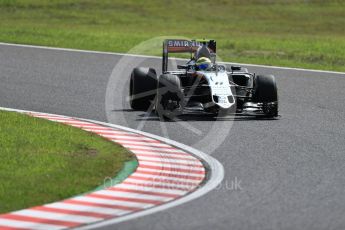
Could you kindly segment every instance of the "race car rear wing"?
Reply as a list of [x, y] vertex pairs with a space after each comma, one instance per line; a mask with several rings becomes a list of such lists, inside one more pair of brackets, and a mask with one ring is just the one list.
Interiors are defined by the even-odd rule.
[[163, 42], [163, 52], [162, 69], [162, 73], [163, 73], [167, 72], [168, 68], [168, 54], [171, 53], [194, 53], [201, 45], [206, 44], [212, 53], [215, 54], [216, 52], [216, 41], [214, 40], [204, 40], [206, 39], [200, 40], [193, 40], [173, 39], [168, 39]]

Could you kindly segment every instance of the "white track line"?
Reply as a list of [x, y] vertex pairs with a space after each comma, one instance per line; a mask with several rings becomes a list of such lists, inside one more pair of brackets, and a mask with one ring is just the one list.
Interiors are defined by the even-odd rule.
[[124, 135], [112, 134], [100, 134], [96, 132], [95, 133], [101, 136], [109, 139], [121, 141], [121, 140], [126, 141], [132, 140], [133, 141], [138, 141], [143, 142], [147, 141], [148, 142], [152, 142], [150, 141], [156, 142], [156, 140], [150, 138], [146, 138], [142, 137]]
[[[161, 57], [155, 56], [146, 55], [132, 54], [121, 53], [113, 52], [95, 51], [76, 49], [65, 48], [51, 47], [44, 46], [30, 45], [20, 44], [6, 43], [0, 42], [0, 45], [7, 46], [19, 47], [30, 48], [40, 49], [53, 50], [61, 51], [74, 52], [82, 53], [99, 54], [109, 55], [120, 56], [137, 57], [155, 59], [161, 59]], [[322, 70], [307, 69], [301, 68], [286, 67], [270, 66], [266, 65], [250, 64], [242, 63], [226, 62], [222, 62], [220, 63], [228, 64], [241, 65], [255, 67], [259, 67], [275, 69], [289, 70], [300, 71], [312, 72], [321, 73], [327, 73], [344, 75], [345, 73], [343, 72], [332, 71]], [[185, 60], [187, 59], [179, 58], [174, 58], [177, 60]]]
[[154, 188], [136, 185], [132, 185], [128, 184], [126, 185], [120, 184], [113, 187], [116, 188], [123, 188], [136, 190], [146, 192], [153, 192], [169, 194], [181, 196], [187, 193], [186, 191], [176, 190], [170, 189], [158, 188]]
[[[159, 143], [145, 142], [144, 140], [142, 141], [137, 141], [121, 140], [122, 139], [115, 141], [123, 145], [130, 146], [128, 145], [133, 146], [145, 146], [160, 147], [164, 147], [171, 148], [171, 146], [166, 144]], [[114, 139], [116, 139], [115, 137]]]
[[[97, 194], [109, 196], [109, 198], [114, 197], [132, 198], [134, 199], [139, 198], [145, 200], [154, 202], [157, 201], [162, 201], [169, 200], [169, 198], [159, 196], [155, 195], [150, 195], [134, 193], [125, 192], [108, 190], [102, 190], [94, 193]], [[130, 201], [128, 202], [143, 203], [149, 203], [151, 202]]]
[[65, 229], [66, 227], [60, 225], [44, 224], [26, 221], [22, 221], [12, 220], [8, 219], [0, 218], [0, 226], [6, 226], [19, 229], [23, 228], [24, 225], [25, 227], [24, 229], [46, 230], [48, 229], [50, 230], [54, 230]]
[[144, 170], [143, 168], [137, 171], [153, 175], [161, 175], [168, 174], [172, 176], [179, 176], [184, 177], [182, 176], [189, 177], [187, 176], [194, 177], [201, 177], [203, 176], [199, 174], [201, 173], [187, 173], [174, 170], [164, 170], [164, 172], [161, 171], [161, 170], [145, 168]]
[[142, 155], [137, 155], [137, 158], [141, 160], [153, 161], [166, 162], [181, 163], [185, 164], [189, 163], [193, 164], [193, 163], [201, 166], [202, 164], [198, 161], [195, 159], [191, 159], [185, 158], [185, 159], [169, 157], [170, 156], [164, 157], [166, 156], [154, 156], [154, 157]]
[[123, 146], [131, 150], [141, 150], [158, 151], [163, 152], [180, 153], [185, 153], [185, 152], [178, 149], [165, 148], [161, 148], [146, 146], [142, 146], [134, 145], [124, 144]]
[[89, 217], [77, 215], [64, 214], [48, 212], [41, 211], [35, 210], [30, 210], [26, 209], [28, 210], [23, 210], [15, 212], [12, 213], [30, 217], [43, 218], [47, 219], [63, 221], [67, 221], [81, 223], [89, 223], [98, 221], [102, 220], [101, 218]]
[[73, 199], [75, 200], [89, 202], [93, 203], [104, 204], [114, 205], [118, 205], [135, 208], [143, 208], [141, 209], [148, 208], [154, 206], [154, 204], [149, 204], [127, 201], [122, 201], [111, 199], [100, 198], [94, 197], [90, 197], [84, 196], [86, 197], [77, 197]]
[[[168, 180], [175, 181], [181, 183], [187, 182], [188, 183], [199, 183], [197, 182], [201, 180], [199, 179], [191, 179], [181, 178], [171, 177], [162, 175], [160, 176], [154, 176], [154, 180]], [[133, 176], [146, 178], [148, 180], [153, 177], [150, 175], [145, 174], [141, 173], [137, 173], [137, 172], [133, 174]]]
[[[197, 167], [200, 165], [192, 165], [192, 164], [189, 166], [180, 164], [176, 164], [169, 162], [168, 164], [167, 162], [165, 167], [166, 167], [170, 169], [174, 169], [179, 170], [181, 169], [185, 170], [189, 170], [194, 171], [192, 170], [196, 170], [198, 171], [203, 169], [201, 167]], [[155, 162], [144, 161], [140, 161], [139, 164], [141, 166], [156, 166], [158, 167], [162, 165], [161, 163]]]
[[98, 207], [85, 205], [76, 204], [62, 203], [56, 202], [58, 203], [54, 203], [45, 205], [45, 206], [54, 208], [58, 208], [64, 210], [78, 211], [82, 211], [96, 213], [111, 215], [124, 215], [129, 213], [131, 211], [127, 211], [119, 209], [102, 207]]
[[152, 152], [144, 150], [133, 150], [131, 151], [137, 155], [153, 155], [159, 157], [157, 156], [168, 157], [174, 157], [188, 159], [194, 159], [196, 158], [192, 157], [186, 153], [179, 153], [163, 152], [164, 151], [158, 152]]

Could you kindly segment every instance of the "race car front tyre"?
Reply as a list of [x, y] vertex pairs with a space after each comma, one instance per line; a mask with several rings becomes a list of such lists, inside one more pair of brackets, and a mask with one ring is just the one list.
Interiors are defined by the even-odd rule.
[[138, 67], [134, 68], [131, 74], [130, 81], [129, 95], [130, 97], [130, 105], [132, 109], [145, 111], [149, 109], [152, 104], [156, 95], [157, 83], [157, 77], [155, 69], [151, 68]]
[[262, 104], [262, 109], [264, 114], [268, 117], [274, 117], [278, 116], [278, 96], [277, 87], [275, 79], [276, 78], [272, 75], [257, 75], [254, 80], [254, 89], [253, 96], [252, 98], [254, 103], [258, 103]]
[[161, 120], [173, 120], [176, 116], [181, 114], [184, 106], [184, 100], [183, 93], [181, 87], [181, 83], [179, 77], [169, 74], [164, 74], [159, 77], [158, 82], [157, 96], [156, 105], [156, 111]]

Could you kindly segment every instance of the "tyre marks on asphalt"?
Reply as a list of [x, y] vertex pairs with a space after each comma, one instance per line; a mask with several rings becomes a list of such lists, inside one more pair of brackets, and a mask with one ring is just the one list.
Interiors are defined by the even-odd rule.
[[204, 166], [201, 161], [192, 155], [180, 149], [149, 137], [116, 128], [108, 127], [74, 118], [63, 116], [38, 113], [27, 113], [35, 117], [42, 118], [76, 127], [94, 133], [123, 146], [135, 154], [138, 160], [138, 167], [135, 172], [125, 179], [122, 183], [97, 191], [56, 202], [0, 215], [0, 229], [63, 229], [76, 227], [106, 220], [112, 218], [116, 218], [136, 212], [138, 212], [178, 199], [197, 189], [205, 179], [206, 171]]

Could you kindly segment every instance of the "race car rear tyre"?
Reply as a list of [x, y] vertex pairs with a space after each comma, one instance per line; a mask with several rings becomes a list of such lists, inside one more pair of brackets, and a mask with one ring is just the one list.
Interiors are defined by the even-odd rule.
[[278, 96], [277, 87], [275, 79], [276, 78], [272, 75], [257, 75], [254, 80], [254, 84], [253, 101], [255, 103], [262, 103], [262, 107], [264, 115], [268, 117], [274, 117], [278, 116]]
[[169, 74], [164, 74], [159, 77], [158, 84], [157, 94], [156, 107], [156, 111], [161, 120], [173, 120], [176, 116], [181, 114], [184, 106], [184, 99], [180, 80], [177, 76]]
[[145, 111], [149, 109], [156, 95], [157, 83], [157, 77], [155, 69], [151, 68], [138, 67], [134, 68], [131, 74], [129, 94], [130, 98], [130, 105], [132, 109]]

